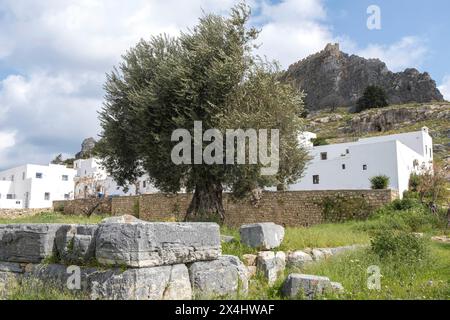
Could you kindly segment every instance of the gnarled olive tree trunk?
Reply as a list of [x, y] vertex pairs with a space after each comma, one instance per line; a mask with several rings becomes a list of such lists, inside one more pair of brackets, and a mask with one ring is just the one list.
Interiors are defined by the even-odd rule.
[[205, 181], [196, 185], [193, 197], [186, 214], [185, 221], [218, 221], [223, 222], [225, 218], [225, 211], [223, 207], [223, 188], [220, 182], [205, 179]]

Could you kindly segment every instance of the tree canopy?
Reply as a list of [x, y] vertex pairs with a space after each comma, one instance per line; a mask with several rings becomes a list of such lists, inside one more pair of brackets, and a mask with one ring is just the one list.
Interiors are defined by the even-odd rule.
[[[164, 35], [156, 36], [147, 41], [142, 40], [124, 55], [122, 63], [107, 76], [105, 102], [100, 114], [102, 133], [97, 149], [105, 167], [121, 185], [131, 184], [144, 173], [148, 173], [151, 181], [161, 191], [170, 193], [177, 192], [184, 188], [189, 192], [195, 192], [187, 214], [186, 219], [225, 218], [221, 193], [226, 189], [241, 198], [256, 188], [292, 183], [301, 177], [307, 157], [306, 153], [298, 144], [297, 135], [301, 129], [301, 117], [303, 110], [303, 94], [292, 87], [279, 81], [279, 69], [276, 63], [266, 61], [253, 54], [258, 31], [246, 26], [251, 10], [243, 3], [232, 8], [229, 18], [206, 13], [194, 28], [175, 38]], [[171, 158], [171, 151], [180, 141], [172, 141], [172, 133], [178, 129], [187, 129], [193, 137], [194, 121], [201, 121], [203, 131], [214, 128], [224, 132], [228, 129], [279, 129], [279, 171], [271, 175], [261, 175], [262, 164], [194, 163], [195, 154], [190, 155], [190, 163], [175, 164]], [[210, 142], [202, 142], [201, 148], [205, 153]], [[210, 140], [226, 145], [226, 141], [218, 141], [216, 136]], [[226, 156], [224, 152], [212, 156]], [[246, 144], [247, 152], [253, 146]]]
[[356, 111], [359, 112], [363, 111], [367, 109], [376, 108], [380, 108], [388, 106], [387, 97], [386, 93], [381, 87], [375, 86], [368, 86], [365, 90], [362, 97], [357, 101]]

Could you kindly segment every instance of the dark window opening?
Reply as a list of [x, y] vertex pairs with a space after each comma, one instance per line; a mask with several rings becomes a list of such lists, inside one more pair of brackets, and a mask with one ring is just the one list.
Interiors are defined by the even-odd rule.
[[367, 165], [365, 163], [363, 166], [363, 170], [367, 170]]
[[319, 184], [319, 175], [313, 175], [313, 184]]
[[319, 155], [321, 156], [321, 160], [327, 160], [327, 152], [323, 152]]

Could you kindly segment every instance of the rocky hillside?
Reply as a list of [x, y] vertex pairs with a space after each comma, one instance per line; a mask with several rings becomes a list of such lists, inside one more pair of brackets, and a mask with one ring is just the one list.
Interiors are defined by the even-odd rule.
[[368, 110], [357, 114], [347, 112], [343, 107], [333, 112], [317, 112], [316, 114], [308, 116], [305, 129], [315, 133], [320, 137], [326, 138], [329, 143], [334, 143], [354, 141], [361, 137], [392, 134], [396, 133], [405, 132], [417, 131], [424, 126], [428, 127], [434, 142], [434, 152], [435, 158], [438, 162], [442, 162], [450, 171], [450, 103], [442, 103], [414, 104], [396, 105], [385, 108]]
[[375, 85], [383, 88], [387, 94], [389, 104], [400, 104], [414, 102], [421, 103], [435, 101], [443, 101], [443, 97], [437, 88], [435, 82], [428, 73], [421, 73], [415, 69], [407, 69], [402, 72], [394, 73], [388, 70], [387, 65], [378, 59], [367, 59], [354, 55], [349, 55], [340, 51], [338, 44], [328, 44], [324, 50], [308, 57], [290, 66], [283, 76], [283, 80], [292, 82], [297, 87], [306, 92], [306, 107], [310, 110], [320, 110], [328, 108], [344, 107], [353, 107], [368, 85]]

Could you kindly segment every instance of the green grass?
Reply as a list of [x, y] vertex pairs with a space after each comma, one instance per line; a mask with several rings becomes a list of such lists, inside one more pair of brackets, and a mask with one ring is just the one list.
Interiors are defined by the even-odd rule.
[[6, 298], [9, 300], [86, 300], [89, 298], [81, 292], [75, 290], [61, 289], [54, 285], [47, 283], [43, 283], [40, 281], [28, 279], [21, 281], [20, 285], [16, 284], [10, 291]]
[[15, 218], [0, 218], [0, 224], [5, 224], [28, 223], [48, 223], [81, 224], [94, 224], [98, 223], [103, 219], [107, 217], [102, 215], [93, 215], [90, 217], [83, 215], [64, 215], [60, 213], [52, 212], [44, 212], [31, 216]]
[[[277, 250], [284, 251], [293, 251], [308, 248], [313, 248], [336, 247], [357, 244], [367, 244], [371, 241], [369, 234], [356, 228], [359, 224], [356, 222], [348, 222], [344, 224], [326, 224], [316, 225], [308, 228], [304, 227], [294, 228], [286, 228], [285, 237], [281, 245]], [[226, 227], [221, 227], [222, 234], [234, 236], [237, 241], [230, 243], [226, 243], [222, 244], [222, 250], [223, 254], [235, 255], [241, 258], [243, 254], [252, 253], [257, 253], [258, 249], [250, 248], [240, 243], [239, 230]]]

